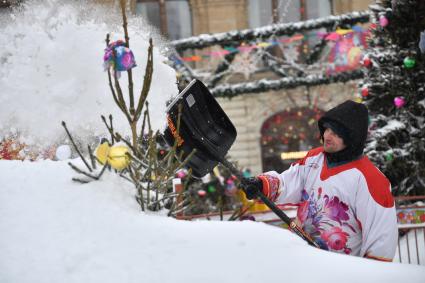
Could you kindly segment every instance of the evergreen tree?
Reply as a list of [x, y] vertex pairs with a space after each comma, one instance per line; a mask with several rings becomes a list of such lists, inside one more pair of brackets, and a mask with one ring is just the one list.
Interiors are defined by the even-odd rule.
[[390, 180], [395, 195], [425, 195], [425, 68], [425, 50], [424, 46], [425, 36], [425, 0], [377, 0], [375, 4], [370, 6], [371, 12], [371, 36], [369, 40], [369, 49], [363, 60], [365, 78], [362, 84], [361, 93], [370, 112], [371, 123], [370, 128], [370, 137], [366, 148], [366, 152], [370, 158]]

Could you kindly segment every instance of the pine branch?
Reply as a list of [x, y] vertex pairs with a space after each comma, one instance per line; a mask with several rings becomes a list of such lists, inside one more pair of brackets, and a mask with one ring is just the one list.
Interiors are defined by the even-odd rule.
[[68, 129], [67, 128], [66, 124], [63, 120], [62, 122], [62, 125], [64, 128], [74, 148], [75, 149], [82, 160], [83, 162], [90, 172], [92, 172], [92, 169], [87, 162], [81, 153], [78, 147], [75, 143], [74, 140], [71, 135]]

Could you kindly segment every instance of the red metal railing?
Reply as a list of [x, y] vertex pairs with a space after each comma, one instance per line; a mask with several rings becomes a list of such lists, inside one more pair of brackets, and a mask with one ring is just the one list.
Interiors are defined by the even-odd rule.
[[[399, 235], [397, 252], [394, 261], [412, 264], [425, 265], [425, 196], [412, 196], [410, 197], [406, 196], [404, 197], [396, 197], [397, 212]], [[410, 204], [401, 204], [401, 203], [409, 200]], [[418, 201], [412, 205], [412, 201]]]

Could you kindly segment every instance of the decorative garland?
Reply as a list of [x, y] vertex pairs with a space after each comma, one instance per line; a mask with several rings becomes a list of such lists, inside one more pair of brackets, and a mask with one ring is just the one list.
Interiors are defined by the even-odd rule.
[[182, 57], [178, 59], [187, 62], [199, 62], [206, 58], [216, 57], [218, 58], [235, 53], [248, 53], [255, 49], [266, 49], [274, 46], [287, 45], [295, 43], [299, 43], [305, 40], [316, 38], [321, 39], [317, 46], [313, 47], [315, 52], [320, 52], [321, 48], [319, 47], [324, 47], [328, 41], [332, 41], [336, 42], [354, 33], [369, 33], [360, 26], [357, 25], [352, 27], [352, 29], [341, 29], [339, 28], [332, 32], [325, 32], [319, 31], [314, 34], [305, 35], [301, 34], [296, 34], [288, 38], [278, 38], [275, 36], [271, 39], [258, 42], [252, 42], [246, 43], [245, 41], [241, 42], [236, 46], [226, 46], [220, 51], [206, 51], [199, 54], [186, 57]]
[[330, 28], [336, 26], [342, 26], [347, 25], [351, 26], [357, 23], [365, 23], [369, 21], [370, 13], [371, 12], [366, 11], [362, 12], [354, 12], [336, 16], [332, 15], [327, 17], [298, 22], [277, 24], [253, 29], [247, 29], [239, 31], [236, 30], [224, 33], [206, 34], [173, 41], [172, 44], [176, 50], [195, 49], [199, 49], [215, 45], [231, 45], [243, 41], [248, 41], [269, 38], [273, 36], [292, 35], [298, 32], [315, 29], [324, 28]]
[[305, 77], [291, 78], [286, 77], [278, 80], [271, 80], [263, 79], [255, 82], [234, 84], [222, 84], [212, 89], [211, 92], [215, 97], [226, 97], [230, 98], [240, 94], [255, 93], [260, 93], [275, 90], [294, 88], [301, 86], [312, 86], [351, 81], [363, 78], [364, 74], [360, 69], [348, 72], [343, 72], [328, 76], [324, 75], [309, 75]]

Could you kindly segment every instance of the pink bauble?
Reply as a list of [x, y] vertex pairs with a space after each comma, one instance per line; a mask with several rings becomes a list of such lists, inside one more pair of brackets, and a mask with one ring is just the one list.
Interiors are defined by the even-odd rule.
[[176, 175], [178, 178], [182, 178], [186, 177], [187, 174], [186, 173], [184, 170], [181, 170], [177, 172]]
[[405, 101], [404, 97], [398, 97], [394, 98], [394, 103], [396, 107], [396, 108], [400, 108], [404, 106], [405, 105]]
[[384, 16], [380, 16], [379, 21], [379, 22], [382, 27], [386, 27], [389, 23], [388, 19]]

